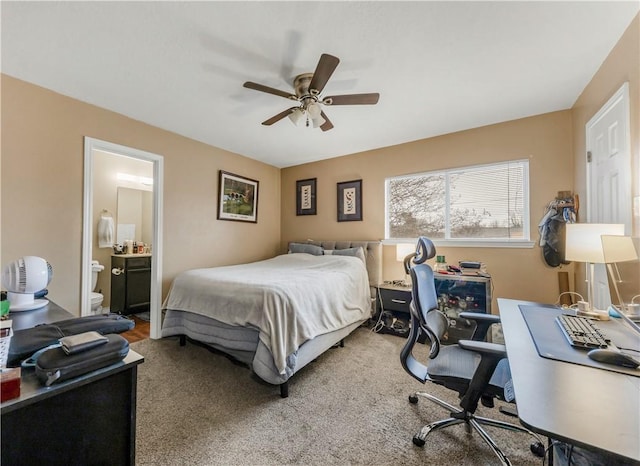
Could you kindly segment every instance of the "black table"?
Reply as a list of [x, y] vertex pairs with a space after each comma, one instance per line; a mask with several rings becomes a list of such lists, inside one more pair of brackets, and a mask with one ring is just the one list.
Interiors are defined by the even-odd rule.
[[[536, 303], [498, 298], [498, 303], [507, 351], [510, 363], [519, 418], [523, 425], [550, 438], [563, 441], [592, 451], [615, 455], [622, 458], [640, 461], [640, 377], [541, 357], [538, 353], [531, 335], [518, 305], [536, 305]], [[549, 325], [556, 325], [552, 319]]]
[[[1, 464], [6, 465], [33, 464], [61, 465], [82, 464], [108, 464], [135, 465], [135, 457], [137, 366], [144, 361], [142, 356], [130, 350], [126, 358], [122, 361], [113, 365], [50, 387], [44, 387], [37, 379], [33, 369], [22, 369], [21, 397], [0, 404], [1, 423]], [[50, 301], [46, 307], [38, 310], [10, 314], [14, 329], [27, 328], [37, 324], [75, 317]]]
[[45, 323], [49, 323], [61, 320], [73, 318], [77, 316], [64, 309], [50, 300], [47, 305], [42, 308], [30, 311], [10, 312], [9, 318], [12, 322], [12, 327], [14, 331], [33, 327], [39, 324]]

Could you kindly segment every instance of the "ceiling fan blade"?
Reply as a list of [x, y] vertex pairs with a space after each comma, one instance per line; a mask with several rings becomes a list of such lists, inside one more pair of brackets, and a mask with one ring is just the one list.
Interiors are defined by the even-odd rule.
[[340, 61], [337, 57], [327, 54], [322, 54], [315, 70], [311, 81], [309, 85], [309, 89], [312, 94], [317, 94], [321, 93], [329, 79], [335, 70]]
[[297, 98], [295, 95], [273, 88], [267, 86], [252, 82], [244, 82], [243, 87], [263, 92], [279, 96], [290, 99], [297, 100]]
[[322, 111], [321, 113], [321, 117], [326, 121], [320, 127], [323, 132], [332, 129], [334, 126], [328, 118], [326, 114]]
[[289, 115], [290, 113], [298, 107], [292, 107], [262, 122], [262, 125], [264, 125], [268, 126], [273, 124]]
[[346, 95], [328, 96], [323, 99], [322, 103], [326, 105], [372, 105], [377, 103], [379, 99], [379, 93], [369, 93], [367, 94], [356, 94]]

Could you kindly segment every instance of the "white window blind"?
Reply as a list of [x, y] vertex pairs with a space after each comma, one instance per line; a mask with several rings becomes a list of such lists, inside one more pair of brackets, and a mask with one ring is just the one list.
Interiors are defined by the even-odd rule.
[[520, 160], [494, 164], [469, 167], [388, 178], [386, 182], [386, 238], [391, 239], [415, 238], [424, 234], [432, 239], [484, 241], [488, 240], [517, 241], [529, 241], [529, 204], [528, 161]]

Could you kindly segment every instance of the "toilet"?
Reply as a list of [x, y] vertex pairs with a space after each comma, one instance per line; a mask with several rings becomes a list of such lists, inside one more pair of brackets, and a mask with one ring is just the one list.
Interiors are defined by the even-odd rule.
[[[102, 306], [103, 298], [104, 298], [102, 294], [94, 291], [91, 294], [91, 312], [96, 313], [100, 311]], [[100, 262], [94, 260], [91, 262], [92, 276], [92, 290], [96, 289], [98, 273], [104, 270], [104, 266], [98, 263]]]

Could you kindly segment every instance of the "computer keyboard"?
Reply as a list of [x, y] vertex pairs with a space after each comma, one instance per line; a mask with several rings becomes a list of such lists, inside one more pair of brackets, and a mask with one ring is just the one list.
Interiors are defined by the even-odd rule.
[[570, 345], [577, 348], [591, 349], [596, 348], [607, 348], [611, 340], [607, 337], [597, 325], [591, 319], [580, 316], [565, 315], [563, 314], [556, 317], [556, 321], [562, 330]]

